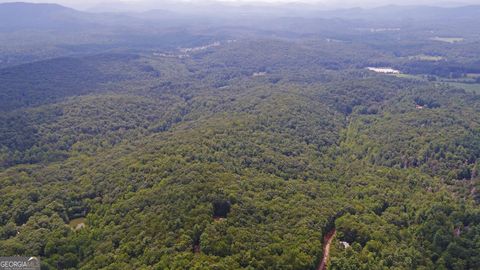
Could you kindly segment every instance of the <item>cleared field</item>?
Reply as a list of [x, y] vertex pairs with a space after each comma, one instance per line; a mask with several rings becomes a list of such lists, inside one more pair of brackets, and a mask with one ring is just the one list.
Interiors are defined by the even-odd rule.
[[441, 56], [434, 56], [430, 55], [420, 54], [421, 55], [408, 56], [409, 60], [413, 60], [428, 61], [432, 61], [434, 62], [443, 60], [445, 59]]
[[464, 41], [464, 38], [458, 37], [433, 37], [435, 38], [431, 38], [431, 40], [443, 42], [450, 43], [455, 43]]
[[425, 78], [424, 77], [420, 75], [416, 75], [406, 74], [401, 73], [399, 74], [394, 74], [396, 77], [401, 78], [412, 79], [421, 80], [425, 80]]
[[474, 78], [475, 79], [480, 77], [480, 74], [478, 73], [470, 73], [466, 75], [468, 78]]
[[475, 93], [480, 94], [480, 84], [464, 83], [453, 82], [449, 82], [449, 84], [456, 87], [465, 89], [466, 91], [470, 91]]
[[386, 67], [367, 67], [368, 70], [373, 71], [378, 73], [393, 74], [400, 74], [400, 71], [398, 70]]

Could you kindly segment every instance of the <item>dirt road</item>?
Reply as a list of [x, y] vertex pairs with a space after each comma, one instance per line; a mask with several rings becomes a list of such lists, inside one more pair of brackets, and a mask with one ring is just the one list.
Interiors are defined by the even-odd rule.
[[327, 265], [329, 258], [330, 247], [334, 237], [335, 237], [336, 231], [337, 230], [333, 229], [324, 237], [323, 255], [322, 259], [318, 267], [317, 266], [317, 270], [326, 270]]

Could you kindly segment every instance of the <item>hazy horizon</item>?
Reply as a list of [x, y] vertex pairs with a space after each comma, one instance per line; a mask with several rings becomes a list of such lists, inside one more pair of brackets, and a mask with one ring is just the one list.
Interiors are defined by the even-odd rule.
[[233, 5], [244, 4], [313, 4], [321, 8], [328, 9], [353, 8], [357, 7], [364, 8], [369, 8], [390, 5], [424, 5], [446, 7], [463, 6], [467, 5], [478, 4], [478, 1], [474, 0], [445, 1], [423, 0], [334, 0], [187, 0], [183, 1], [175, 0], [160, 1], [150, 0], [66, 0], [28, 1], [0, 0], [0, 3], [22, 2], [31, 3], [53, 3], [81, 10], [101, 10], [110, 11], [139, 10], [160, 9], [166, 5], [185, 4], [197, 5], [201, 4], [210, 3], [235, 4]]

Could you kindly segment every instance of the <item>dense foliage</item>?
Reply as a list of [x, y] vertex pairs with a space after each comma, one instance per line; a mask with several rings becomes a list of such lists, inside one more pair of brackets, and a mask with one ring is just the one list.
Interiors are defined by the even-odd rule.
[[[319, 39], [301, 31], [291, 33], [283, 29], [257, 29], [246, 34], [236, 28], [226, 31], [239, 39], [223, 40], [216, 45], [159, 53], [140, 41], [134, 50], [99, 53], [87, 46], [84, 53], [0, 68], [0, 255], [35, 255], [41, 257], [43, 269], [316, 269], [322, 255], [323, 236], [335, 228], [337, 233], [332, 246], [329, 269], [480, 269], [480, 263], [480, 181], [480, 98], [477, 93], [454, 86], [450, 80], [471, 80], [480, 56], [460, 58], [448, 68], [440, 61], [423, 65], [412, 64], [407, 56], [424, 54], [427, 47], [449, 58], [460, 51], [418, 37], [423, 31], [410, 29], [412, 38], [395, 42], [403, 34], [374, 34], [361, 38], [355, 33], [338, 32], [336, 38], [346, 38], [348, 42]], [[368, 71], [363, 67], [384, 64], [429, 77], [383, 75]], [[209, 38], [192, 39], [171, 34], [170, 41], [189, 46], [198, 42], [212, 42]], [[306, 30], [332, 34], [313, 20]], [[473, 43], [460, 44], [466, 55], [472, 52]], [[453, 76], [453, 67], [462, 67], [459, 76]], [[438, 72], [437, 65], [450, 72]], [[281, 37], [270, 37], [270, 30]]]

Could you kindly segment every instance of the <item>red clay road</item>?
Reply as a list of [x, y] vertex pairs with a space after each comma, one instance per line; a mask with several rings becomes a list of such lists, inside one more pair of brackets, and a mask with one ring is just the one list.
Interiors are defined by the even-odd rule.
[[317, 266], [317, 270], [326, 270], [327, 265], [329, 258], [330, 247], [334, 237], [335, 237], [336, 231], [337, 230], [333, 229], [324, 237], [323, 255], [322, 259], [318, 267]]

